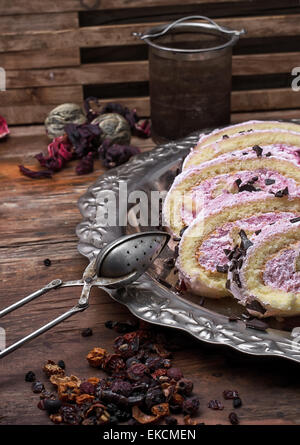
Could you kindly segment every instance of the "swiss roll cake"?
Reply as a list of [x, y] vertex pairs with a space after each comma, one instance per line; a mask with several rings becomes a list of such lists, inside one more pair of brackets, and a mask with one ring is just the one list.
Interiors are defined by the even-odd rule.
[[166, 197], [163, 209], [165, 224], [174, 235], [178, 236], [183, 229], [191, 224], [202, 208], [221, 195], [238, 195], [242, 198], [245, 193], [256, 193], [261, 190], [275, 195], [288, 186], [290, 194], [295, 194], [298, 189], [300, 197], [300, 164], [299, 147], [289, 146], [282, 144], [261, 146], [259, 150], [249, 147], [245, 150], [228, 153], [184, 171], [177, 176]]
[[197, 217], [183, 233], [179, 245], [179, 254], [177, 260], [177, 265], [180, 280], [184, 282], [187, 289], [196, 294], [213, 298], [218, 298], [231, 295], [231, 289], [228, 283], [227, 275], [230, 259], [230, 253], [238, 241], [241, 230], [249, 237], [266, 226], [281, 220], [288, 220], [300, 216], [300, 196], [289, 194], [289, 180], [287, 186], [277, 195], [262, 191], [241, 194], [221, 195], [204, 207]]
[[251, 120], [253, 121], [249, 121], [221, 128], [215, 130], [206, 134], [202, 134], [197, 145], [197, 150], [204, 146], [212, 143], [223, 137], [228, 137], [234, 134], [242, 134], [251, 132], [255, 130], [284, 130], [296, 132], [300, 132], [300, 125], [293, 122], [271, 121]]
[[239, 239], [230, 254], [231, 258], [229, 265], [228, 278], [228, 286], [233, 295], [240, 303], [246, 307], [251, 314], [259, 317], [300, 315], [300, 217], [294, 217], [281, 220], [272, 225], [268, 224], [261, 230], [247, 239], [247, 235], [243, 231], [239, 235]]
[[215, 158], [223, 154], [239, 150], [249, 149], [251, 147], [259, 150], [261, 145], [282, 144], [300, 147], [300, 132], [275, 129], [271, 130], [255, 130], [251, 132], [241, 133], [236, 133], [229, 137], [224, 135], [219, 139], [209, 144], [193, 148], [183, 163], [183, 171], [194, 166]]

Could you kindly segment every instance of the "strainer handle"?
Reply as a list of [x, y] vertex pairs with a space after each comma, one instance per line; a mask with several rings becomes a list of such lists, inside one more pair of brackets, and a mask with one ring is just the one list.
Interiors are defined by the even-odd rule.
[[190, 20], [197, 19], [206, 20], [218, 30], [224, 33], [229, 34], [233, 34], [238, 36], [244, 34], [245, 30], [243, 29], [239, 31], [237, 30], [229, 30], [219, 25], [213, 20], [205, 16], [197, 15], [193, 16], [189, 16], [181, 18], [168, 25], [164, 30], [158, 33], [153, 34], [149, 34], [133, 33], [133, 35], [139, 37], [143, 40], [147, 38], [159, 37], [166, 34], [166, 33], [176, 25], [183, 22]]

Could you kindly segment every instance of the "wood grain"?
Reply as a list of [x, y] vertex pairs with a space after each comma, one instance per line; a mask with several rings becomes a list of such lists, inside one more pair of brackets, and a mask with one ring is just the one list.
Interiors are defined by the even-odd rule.
[[[89, 47], [123, 45], [144, 44], [141, 40], [133, 36], [133, 32], [144, 33], [154, 26], [161, 24], [161, 22], [153, 23], [129, 24], [119, 25], [85, 27], [77, 29], [69, 29], [54, 31], [29, 31], [22, 33], [2, 33], [0, 41], [0, 52], [49, 49], [58, 48]], [[238, 30], [244, 28], [248, 33], [241, 38], [269, 37], [282, 36], [292, 36], [300, 34], [300, 14], [294, 14], [290, 15], [283, 15], [228, 18], [218, 20], [218, 24]]]
[[[109, 2], [105, 1], [98, 2], [94, 0], [86, 0], [82, 1], [76, 0], [52, 0], [52, 2], [46, 3], [43, 6], [43, 11], [46, 12], [80, 11], [93, 10], [103, 10], [121, 8], [125, 7], [129, 9], [142, 6], [140, 0], [126, 0], [126, 4], [123, 0], [110, 0]], [[15, 0], [12, 2], [7, 3], [6, 0], [0, 0], [0, 8], [1, 14], [6, 15], [35, 13], [40, 7], [40, 0], [32, 0], [29, 2], [25, 0]], [[175, 6], [179, 3], [175, 0], [143, 0], [143, 7], [164, 6]], [[224, 0], [185, 0], [185, 4], [199, 5], [213, 3], [224, 3]], [[240, 0], [226, 0], [226, 3], [240, 3]]]
[[66, 49], [57, 48], [49, 50], [25, 51], [1, 53], [0, 56], [0, 65], [7, 70], [39, 69], [46, 68], [76, 66], [80, 65], [80, 52], [79, 48], [68, 48]]
[[[45, 147], [48, 141], [41, 127], [12, 128], [12, 136], [0, 145], [0, 222], [1, 244], [0, 268], [1, 272], [0, 303], [1, 308], [28, 294], [54, 278], [73, 279], [80, 278], [87, 261], [76, 250], [75, 226], [82, 220], [75, 202], [93, 181], [104, 171], [98, 162], [95, 172], [83, 177], [75, 176], [73, 164], [50, 180], [34, 181], [19, 175], [17, 165], [22, 161], [34, 167], [33, 154]], [[170, 341], [177, 344], [177, 350], [174, 354], [174, 364], [183, 370], [185, 376], [195, 382], [194, 394], [200, 397], [201, 408], [198, 420], [209, 424], [228, 424], [228, 416], [232, 409], [232, 401], [224, 401], [225, 407], [224, 411], [214, 411], [207, 408], [207, 403], [212, 399], [222, 400], [222, 392], [226, 389], [238, 389], [244, 405], [236, 411], [242, 424], [258, 425], [263, 424], [281, 425], [300, 424], [299, 408], [300, 398], [299, 367], [289, 362], [276, 360], [268, 361], [242, 357], [222, 348], [208, 347], [186, 335], [167, 329], [166, 334]], [[48, 359], [65, 360], [67, 374], [74, 374], [80, 377], [101, 376], [100, 372], [88, 367], [85, 357], [88, 351], [97, 345], [112, 351], [112, 343], [116, 333], [103, 327], [106, 320], [125, 320], [131, 317], [125, 308], [111, 300], [104, 292], [95, 289], [92, 294], [91, 305], [87, 311], [72, 318], [2, 360], [0, 367], [0, 386], [1, 398], [0, 411], [1, 425], [32, 424], [50, 424], [48, 417], [36, 407], [40, 396], [32, 394], [31, 384], [24, 381], [26, 371], [33, 370], [41, 380], [45, 381], [41, 368]], [[9, 344], [63, 312], [74, 304], [79, 295], [79, 289], [65, 288], [46, 295], [1, 320], [1, 324], [6, 330]], [[81, 329], [91, 327], [95, 333], [92, 337], [84, 338], [80, 335]], [[44, 258], [52, 259], [52, 267], [46, 268], [43, 263]], [[139, 141], [148, 150], [153, 144], [149, 141]], [[47, 389], [51, 389], [51, 385], [46, 382]]]
[[76, 28], [78, 27], [78, 14], [75, 12], [70, 12], [66, 13], [42, 13], [36, 14], [22, 15], [4, 16], [1, 12], [0, 19], [0, 33], [12, 33], [16, 32], [18, 33], [30, 30], [30, 31], [59, 30], [61, 29]]
[[[106, 84], [148, 81], [149, 77], [148, 68], [148, 60], [136, 61], [113, 62], [90, 64], [84, 64], [77, 67], [71, 67], [51, 69], [17, 70], [7, 70], [7, 88], [10, 89], [46, 86], [73, 85]], [[300, 56], [300, 52], [292, 52], [289, 53], [238, 55], [233, 57], [233, 75], [259, 75], [281, 73], [290, 73], [293, 67], [297, 66]]]

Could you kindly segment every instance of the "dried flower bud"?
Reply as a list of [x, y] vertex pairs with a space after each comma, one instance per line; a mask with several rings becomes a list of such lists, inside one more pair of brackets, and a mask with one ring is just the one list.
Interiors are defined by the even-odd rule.
[[77, 124], [81, 124], [85, 123], [87, 119], [82, 109], [79, 105], [72, 103], [65, 103], [51, 110], [47, 117], [45, 121], [45, 125], [47, 134], [51, 139], [61, 136], [65, 133], [64, 126], [70, 123]]

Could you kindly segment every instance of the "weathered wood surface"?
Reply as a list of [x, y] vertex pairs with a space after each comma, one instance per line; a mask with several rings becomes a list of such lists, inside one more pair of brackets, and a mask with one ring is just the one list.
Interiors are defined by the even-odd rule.
[[[48, 141], [42, 126], [12, 128], [11, 138], [0, 143], [0, 234], [1, 246], [0, 267], [1, 273], [0, 304], [1, 308], [14, 302], [57, 277], [68, 279], [80, 278], [87, 261], [76, 250], [75, 226], [82, 220], [76, 205], [77, 200], [103, 170], [98, 162], [95, 172], [84, 177], [76, 176], [72, 164], [64, 171], [55, 175], [53, 179], [36, 181], [20, 176], [17, 164], [24, 163], [31, 167], [38, 166], [32, 155], [46, 149]], [[299, 404], [300, 400], [299, 366], [283, 361], [269, 361], [246, 359], [221, 348], [211, 349], [185, 335], [179, 333], [177, 342], [181, 347], [174, 354], [174, 364], [182, 368], [186, 377], [192, 378], [195, 383], [195, 394], [200, 395], [201, 405], [199, 420], [210, 424], [228, 424], [228, 415], [232, 410], [231, 401], [226, 401], [224, 411], [214, 411], [207, 408], [209, 399], [222, 399], [222, 390], [227, 389], [238, 389], [244, 404], [237, 412], [243, 424], [300, 424]], [[30, 384], [24, 382], [24, 375], [30, 369], [43, 379], [41, 366], [48, 359], [65, 359], [68, 373], [83, 377], [98, 374], [88, 366], [84, 357], [92, 347], [99, 345], [111, 350], [112, 340], [117, 335], [103, 326], [106, 320], [126, 320], [131, 316], [125, 308], [111, 300], [106, 294], [94, 288], [90, 308], [82, 314], [77, 315], [0, 361], [0, 391], [1, 395], [0, 414], [1, 424], [41, 424], [50, 423], [45, 414], [36, 408], [39, 397], [31, 392]], [[1, 320], [1, 324], [7, 331], [7, 340], [9, 344], [58, 315], [75, 303], [80, 291], [75, 288], [66, 288], [46, 295]], [[81, 337], [80, 332], [85, 327], [93, 327], [94, 335], [88, 338]], [[146, 150], [153, 146], [152, 141], [134, 140]], [[52, 267], [46, 268], [42, 262], [46, 257], [52, 260]]]
[[[133, 35], [134, 32], [145, 34], [152, 27], [165, 23], [166, 22], [153, 22], [151, 23], [140, 23], [115, 25], [97, 26], [49, 31], [29, 31], [17, 33], [1, 33], [0, 46], [0, 52], [49, 49], [58, 48], [68, 48], [79, 47], [84, 48], [102, 46], [100, 47], [120, 45], [120, 46], [141, 44], [145, 43]], [[290, 15], [266, 16], [249, 17], [245, 18], [241, 17], [218, 19], [218, 23], [222, 26], [227, 26], [233, 29], [246, 29], [248, 33], [240, 37], [245, 38], [288, 36], [300, 35], [300, 14], [292, 14]]]

